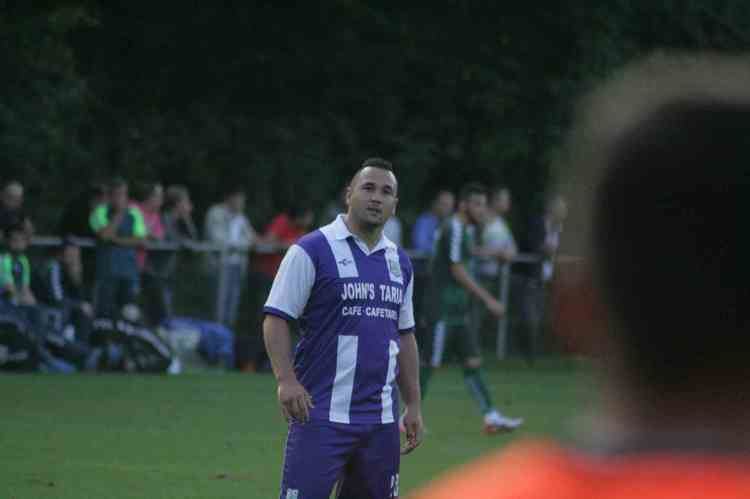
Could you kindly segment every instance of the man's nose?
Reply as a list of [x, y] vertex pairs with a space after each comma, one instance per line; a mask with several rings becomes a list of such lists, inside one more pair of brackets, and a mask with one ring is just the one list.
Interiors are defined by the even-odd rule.
[[370, 199], [370, 201], [373, 202], [380, 204], [383, 202], [383, 195], [380, 191], [376, 190], [371, 194]]

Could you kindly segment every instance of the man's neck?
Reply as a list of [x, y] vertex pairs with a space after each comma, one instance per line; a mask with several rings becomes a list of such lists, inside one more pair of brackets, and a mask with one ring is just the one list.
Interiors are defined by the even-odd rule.
[[348, 214], [343, 216], [343, 220], [350, 232], [362, 240], [371, 249], [377, 245], [382, 236], [383, 226], [364, 226], [358, 223]]

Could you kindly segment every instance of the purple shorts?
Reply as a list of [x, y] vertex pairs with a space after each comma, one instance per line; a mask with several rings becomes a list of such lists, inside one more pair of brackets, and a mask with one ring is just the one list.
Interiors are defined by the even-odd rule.
[[398, 476], [400, 460], [400, 437], [397, 423], [368, 425], [344, 424], [320, 421], [311, 421], [305, 424], [294, 423], [290, 424], [286, 445], [280, 499], [328, 499], [337, 481], [340, 482], [338, 499], [389, 499], [398, 497]]

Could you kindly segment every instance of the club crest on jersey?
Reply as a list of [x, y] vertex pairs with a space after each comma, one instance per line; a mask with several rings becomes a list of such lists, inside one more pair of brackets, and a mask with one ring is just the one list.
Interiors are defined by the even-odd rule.
[[386, 262], [390, 279], [392, 282], [396, 282], [403, 285], [403, 276], [398, 253], [395, 248], [389, 248], [386, 252]]
[[354, 262], [352, 260], [348, 258], [344, 258], [340, 260], [338, 260], [338, 263], [342, 266], [346, 266]]
[[392, 275], [397, 278], [402, 278], [402, 273], [400, 265], [398, 261], [393, 259], [388, 259], [388, 264], [389, 270]]

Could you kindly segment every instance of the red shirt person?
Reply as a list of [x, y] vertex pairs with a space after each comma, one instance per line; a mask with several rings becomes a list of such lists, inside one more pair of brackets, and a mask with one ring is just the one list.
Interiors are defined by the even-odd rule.
[[270, 254], [263, 254], [257, 255], [255, 269], [272, 279], [274, 278], [282, 260], [284, 252], [302, 236], [308, 232], [314, 220], [314, 211], [308, 207], [293, 207], [286, 212], [278, 214], [271, 222], [264, 236], [269, 243], [275, 245], [280, 251]]

